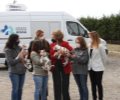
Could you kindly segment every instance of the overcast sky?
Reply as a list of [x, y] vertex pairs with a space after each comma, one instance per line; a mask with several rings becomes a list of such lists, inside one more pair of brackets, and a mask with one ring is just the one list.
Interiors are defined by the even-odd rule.
[[[120, 0], [17, 0], [17, 3], [21, 4], [25, 4], [27, 7], [27, 11], [63, 11], [68, 13], [77, 18], [82, 17], [88, 17], [86, 16], [95, 17], [102, 17], [103, 15], [107, 15], [116, 14], [120, 12]], [[6, 11], [6, 6], [8, 3], [12, 3], [14, 1], [12, 0], [1, 0], [0, 7], [0, 12], [5, 11]]]

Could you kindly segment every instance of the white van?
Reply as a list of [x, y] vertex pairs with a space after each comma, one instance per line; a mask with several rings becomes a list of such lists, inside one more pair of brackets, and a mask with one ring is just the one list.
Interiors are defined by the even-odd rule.
[[[65, 40], [69, 42], [70, 42], [70, 44], [74, 46], [74, 41], [77, 35], [78, 36], [84, 36], [87, 42], [89, 41], [88, 35], [88, 31], [80, 22], [70, 15], [66, 13], [62, 12], [35, 12], [17, 11], [12, 11], [14, 12], [9, 11], [7, 12], [1, 12], [0, 15], [0, 63], [4, 63], [5, 60], [4, 51], [3, 52], [4, 47], [9, 35], [13, 33], [19, 34], [21, 43], [22, 44], [28, 45], [29, 44], [31, 40], [33, 40], [35, 36], [35, 32], [39, 29], [43, 30], [45, 32], [45, 36], [50, 42], [51, 38], [51, 33], [54, 31], [59, 29], [60, 30], [64, 33]], [[103, 45], [106, 45], [106, 43], [103, 39], [102, 41]]]

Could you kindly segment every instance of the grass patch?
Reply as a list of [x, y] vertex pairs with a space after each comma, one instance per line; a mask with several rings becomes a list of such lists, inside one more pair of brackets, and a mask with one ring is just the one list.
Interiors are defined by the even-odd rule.
[[109, 56], [114, 57], [120, 57], [120, 45], [116, 44], [108, 44], [108, 48], [109, 54], [108, 52]]
[[116, 44], [118, 45], [114, 44], [108, 44], [108, 50], [111, 51], [120, 52], [120, 45]]

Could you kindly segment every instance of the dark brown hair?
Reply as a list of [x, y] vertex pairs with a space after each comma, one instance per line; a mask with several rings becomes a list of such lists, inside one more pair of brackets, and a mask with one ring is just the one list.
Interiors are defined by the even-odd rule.
[[11, 34], [8, 39], [6, 43], [5, 48], [8, 48], [13, 49], [16, 42], [19, 38], [20, 37], [16, 34]]
[[45, 40], [39, 41], [41, 40], [36, 40], [34, 41], [33, 41], [32, 45], [32, 49], [30, 50], [37, 52], [38, 54], [40, 50], [46, 50], [44, 51], [48, 52], [50, 51], [50, 47], [49, 43]]
[[79, 36], [75, 39], [78, 40], [79, 44], [81, 45], [80, 48], [85, 49], [87, 49], [87, 46], [85, 40], [82, 36]]

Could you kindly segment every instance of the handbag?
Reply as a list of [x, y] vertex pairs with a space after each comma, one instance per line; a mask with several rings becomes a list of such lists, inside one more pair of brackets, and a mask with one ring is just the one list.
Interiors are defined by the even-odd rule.
[[90, 49], [90, 59], [92, 56], [93, 49]]

